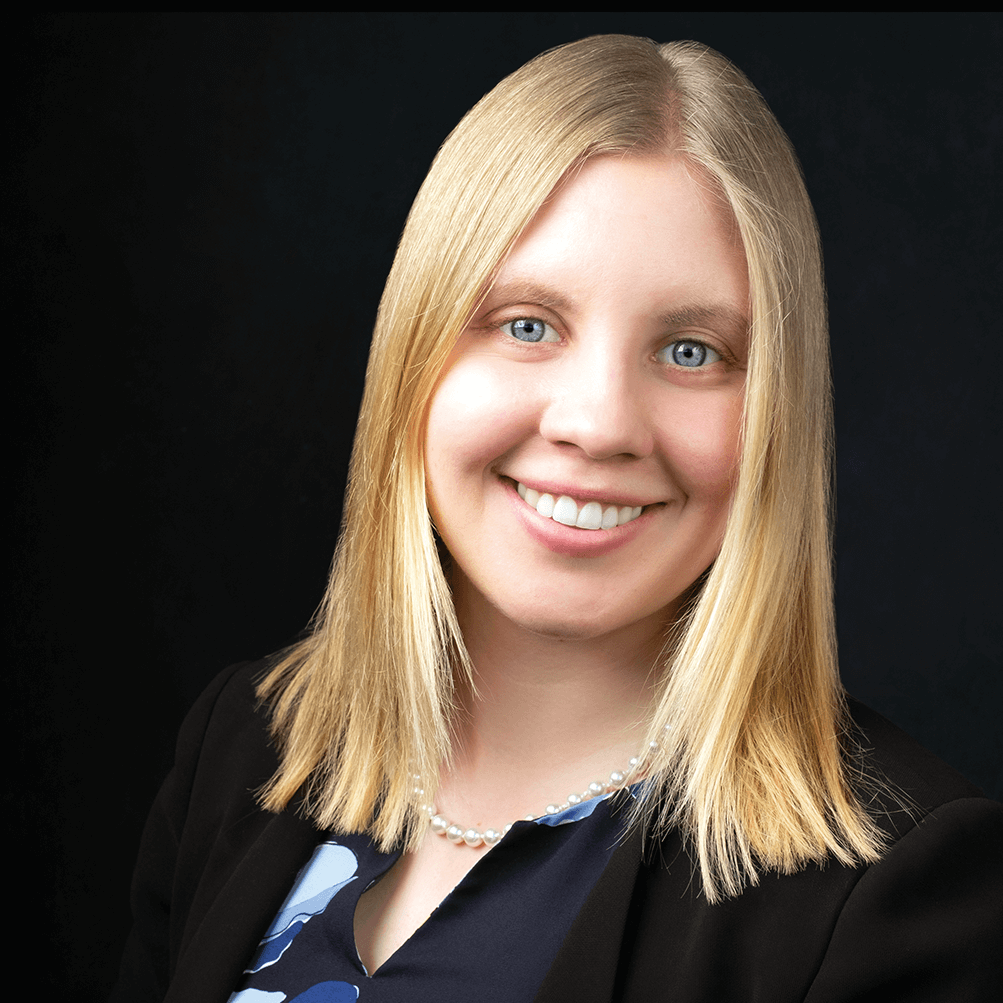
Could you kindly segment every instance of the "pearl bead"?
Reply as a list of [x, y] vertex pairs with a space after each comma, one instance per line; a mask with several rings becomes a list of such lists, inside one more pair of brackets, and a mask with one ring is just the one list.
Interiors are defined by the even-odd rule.
[[[496, 845], [511, 829], [513, 823], [508, 823], [501, 832], [492, 828], [486, 829], [483, 833], [473, 828], [465, 829], [437, 813], [434, 804], [424, 802], [425, 791], [420, 785], [420, 778], [416, 774], [412, 776], [415, 783], [414, 792], [419, 812], [429, 818], [430, 826], [435, 834], [444, 835], [454, 844], [465, 844], [475, 848], [483, 843], [490, 847]], [[543, 814], [549, 816], [557, 815], [569, 808], [624, 787], [629, 779], [644, 763], [641, 757], [631, 757], [627, 771], [613, 771], [606, 783], [592, 782], [581, 794], [573, 793], [561, 804], [552, 803], [547, 805]], [[525, 821], [535, 821], [538, 816], [527, 813]], [[653, 741], [649, 746], [649, 752], [658, 749], [658, 743]]]

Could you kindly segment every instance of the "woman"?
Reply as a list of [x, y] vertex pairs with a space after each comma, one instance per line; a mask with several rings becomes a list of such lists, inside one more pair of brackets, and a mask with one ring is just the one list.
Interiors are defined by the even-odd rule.
[[174, 770], [149, 821], [135, 881], [135, 923], [118, 998], [221, 999], [424, 999], [453, 989], [496, 999], [727, 999], [976, 998], [989, 987], [989, 943], [998, 920], [1000, 810], [864, 707], [848, 712], [839, 687], [833, 640], [828, 520], [829, 409], [824, 298], [815, 222], [790, 145], [756, 91], [728, 61], [705, 48], [607, 35], [545, 53], [502, 82], [467, 115], [443, 146], [414, 205], [379, 308], [343, 526], [327, 596], [310, 636], [270, 664], [231, 668], [212, 685], [185, 723]]

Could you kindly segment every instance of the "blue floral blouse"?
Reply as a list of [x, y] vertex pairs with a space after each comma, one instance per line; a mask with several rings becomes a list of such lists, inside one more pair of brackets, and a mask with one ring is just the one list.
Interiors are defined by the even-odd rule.
[[229, 1003], [411, 1003], [418, 1001], [468, 998], [505, 1003], [532, 1000], [574, 920], [624, 832], [626, 798], [622, 792], [573, 806], [558, 814], [516, 824], [490, 852], [484, 854], [430, 916], [372, 976], [359, 959], [354, 937], [354, 915], [360, 895], [394, 865], [401, 852], [380, 853], [364, 834], [328, 836], [314, 851], [265, 935]]

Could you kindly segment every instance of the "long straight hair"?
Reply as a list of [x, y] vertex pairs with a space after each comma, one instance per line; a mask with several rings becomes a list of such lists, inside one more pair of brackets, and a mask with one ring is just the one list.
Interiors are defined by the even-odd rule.
[[595, 155], [674, 153], [702, 169], [737, 222], [748, 262], [751, 326], [740, 465], [722, 550], [680, 622], [651, 717], [651, 778], [638, 820], [652, 836], [678, 826], [691, 844], [709, 900], [737, 893], [764, 868], [787, 872], [830, 855], [843, 862], [877, 859], [879, 834], [850, 789], [841, 741], [845, 712], [836, 663], [832, 606], [830, 528], [831, 414], [826, 313], [817, 227], [792, 147], [760, 95], [739, 70], [716, 52], [690, 41], [664, 45], [626, 36], [596, 36], [542, 54], [502, 81], [469, 112], [443, 144], [412, 207], [379, 309], [350, 471], [343, 526], [326, 594], [306, 639], [283, 653], [258, 690], [269, 703], [282, 765], [260, 796], [266, 809], [281, 810], [301, 791], [301, 808], [322, 828], [369, 832], [380, 846], [417, 845], [423, 832], [415, 789], [435, 792], [440, 764], [449, 753], [455, 679], [470, 669], [426, 505], [424, 442], [428, 406], [447, 358], [506, 253], [569, 170]]

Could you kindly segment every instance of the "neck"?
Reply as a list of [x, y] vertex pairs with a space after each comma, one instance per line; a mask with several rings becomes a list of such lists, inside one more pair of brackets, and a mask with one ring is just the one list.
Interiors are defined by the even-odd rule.
[[452, 760], [443, 773], [437, 804], [472, 825], [497, 825], [531, 813], [540, 813], [546, 804], [581, 790], [593, 781], [606, 781], [613, 770], [623, 770], [632, 756], [639, 755], [654, 698], [655, 664], [664, 640], [664, 615], [599, 637], [566, 637], [537, 633], [515, 624], [487, 602], [464, 581], [453, 582], [457, 613], [474, 669], [473, 687], [461, 686]]

